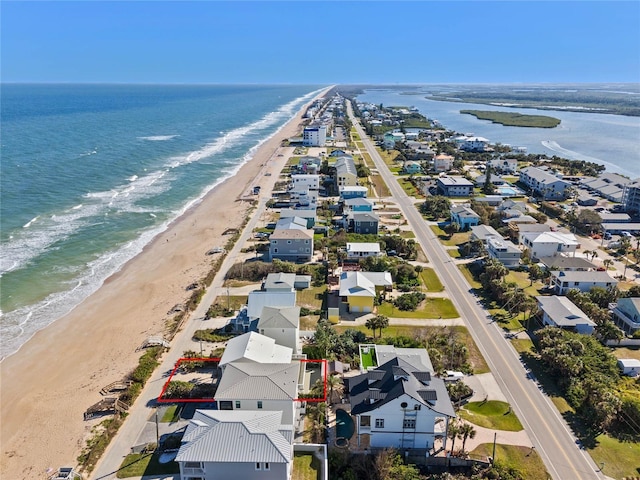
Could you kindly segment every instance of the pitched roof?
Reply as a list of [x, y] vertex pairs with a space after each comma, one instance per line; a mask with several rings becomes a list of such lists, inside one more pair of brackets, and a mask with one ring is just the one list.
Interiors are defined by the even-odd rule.
[[268, 239], [273, 240], [290, 240], [288, 239], [295, 240], [313, 239], [313, 231], [309, 229], [303, 229], [305, 230], [290, 228], [288, 229], [275, 229]]
[[218, 386], [215, 397], [216, 400], [239, 400], [243, 399], [268, 400], [292, 400], [298, 397], [298, 378], [300, 366], [300, 362], [292, 361], [288, 363], [260, 363], [234, 362], [227, 365]]
[[574, 234], [568, 233], [562, 233], [549, 231], [540, 233], [539, 232], [529, 233], [523, 234], [523, 238], [527, 239], [532, 243], [536, 244], [547, 243], [554, 243], [566, 245], [573, 245], [577, 246], [580, 245], [576, 238]]
[[287, 288], [293, 291], [295, 285], [296, 277], [296, 273], [289, 273], [279, 272], [277, 273], [269, 273], [266, 278], [263, 285], [263, 290], [267, 291], [270, 289], [276, 288], [278, 289]]
[[281, 218], [277, 220], [275, 230], [286, 230], [290, 229], [307, 230], [307, 222], [304, 218], [296, 216], [291, 217], [287, 217]]
[[176, 457], [177, 462], [197, 461], [201, 462], [246, 463], [264, 462], [275, 463], [291, 463], [293, 425], [282, 425], [282, 411], [242, 411], [196, 410], [193, 418], [188, 425], [182, 440], [182, 444]]
[[247, 304], [247, 314], [250, 319], [257, 319], [261, 315], [263, 306], [270, 306], [291, 307], [296, 305], [296, 291], [279, 291], [273, 292], [256, 290], [249, 293]]
[[258, 324], [258, 329], [267, 328], [298, 328], [300, 321], [300, 307], [296, 306], [292, 307], [274, 307], [264, 306]]
[[606, 271], [552, 271], [551, 274], [553, 277], [557, 277], [564, 282], [582, 282], [605, 283], [613, 283], [617, 285], [618, 281], [610, 276]]
[[380, 253], [380, 244], [376, 242], [366, 243], [347, 242], [346, 247], [346, 252], [371, 252]]
[[503, 237], [492, 227], [485, 225], [478, 225], [476, 226], [472, 226], [471, 229], [472, 235], [481, 240], [483, 240], [488, 237], [491, 236], [499, 238]]
[[554, 257], [543, 257], [539, 259], [539, 262], [543, 264], [546, 268], [560, 270], [568, 268], [576, 268], [588, 270], [589, 269], [595, 269], [595, 265], [582, 257], [568, 257], [559, 255]]
[[393, 284], [390, 272], [356, 272], [351, 271], [340, 274], [340, 287], [339, 296], [375, 296], [375, 286], [389, 286]]
[[585, 313], [566, 297], [554, 296], [537, 296], [536, 299], [538, 302], [539, 306], [558, 327], [574, 327], [579, 324], [583, 325], [585, 324], [595, 326], [595, 323], [589, 319], [586, 313]]
[[276, 344], [274, 339], [255, 332], [249, 332], [233, 338], [229, 340], [220, 361], [221, 366], [238, 361], [246, 361], [264, 363], [283, 363], [290, 362], [293, 352], [290, 347], [283, 346]]
[[415, 402], [444, 415], [455, 417], [455, 413], [443, 380], [439, 378], [431, 377], [430, 372], [415, 370], [411, 365], [398, 356], [375, 368], [376, 370], [349, 379], [350, 396], [352, 408], [351, 413], [356, 415], [374, 410], [404, 395], [411, 397]]

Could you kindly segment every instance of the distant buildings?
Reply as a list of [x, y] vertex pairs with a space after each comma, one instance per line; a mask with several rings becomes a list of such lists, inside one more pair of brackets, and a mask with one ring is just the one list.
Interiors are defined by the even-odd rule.
[[313, 126], [305, 127], [303, 131], [303, 145], [308, 146], [324, 146], [326, 142], [327, 132], [327, 128], [324, 124], [320, 126]]
[[562, 200], [567, 197], [569, 188], [571, 187], [571, 183], [561, 179], [551, 174], [546, 171], [536, 167], [526, 167], [520, 171], [520, 182], [522, 183], [546, 200]]

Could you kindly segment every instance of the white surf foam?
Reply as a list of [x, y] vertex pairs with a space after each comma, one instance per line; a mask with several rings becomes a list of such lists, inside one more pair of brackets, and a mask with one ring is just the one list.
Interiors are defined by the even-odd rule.
[[180, 135], [156, 135], [154, 136], [146, 136], [136, 137], [140, 140], [153, 141], [165, 141], [170, 140], [179, 136]]
[[580, 153], [563, 147], [555, 141], [549, 140], [544, 140], [540, 142], [544, 147], [554, 152], [559, 153], [564, 157], [573, 160], [579, 160], [591, 162], [607, 166], [608, 171], [620, 172], [621, 171], [620, 167], [612, 163], [602, 159]]

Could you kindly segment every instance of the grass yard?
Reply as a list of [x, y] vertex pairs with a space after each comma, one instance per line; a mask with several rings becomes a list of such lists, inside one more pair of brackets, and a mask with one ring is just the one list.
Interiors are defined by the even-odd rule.
[[443, 318], [443, 319], [452, 318], [458, 318], [459, 314], [450, 299], [446, 298], [428, 298], [419, 305], [418, 310], [412, 311], [404, 311], [400, 310], [387, 301], [378, 307], [378, 313], [392, 318], [434, 319]]
[[317, 310], [321, 308], [323, 301], [325, 292], [327, 289], [327, 287], [323, 285], [322, 286], [310, 287], [310, 288], [297, 291], [297, 304], [301, 306], [305, 306], [311, 310]]
[[414, 232], [409, 230], [404, 230], [400, 231], [400, 236], [405, 239], [412, 239], [416, 237]]
[[424, 285], [428, 291], [433, 292], [440, 292], [444, 290], [444, 286], [442, 284], [435, 271], [431, 268], [423, 268], [422, 272], [420, 273], [420, 277]]
[[182, 410], [182, 405], [170, 405], [164, 412], [160, 421], [160, 422], [165, 423], [172, 423], [178, 421], [180, 418], [180, 414]]
[[410, 197], [423, 198], [422, 192], [413, 185], [408, 178], [399, 178], [398, 181], [403, 189]]
[[429, 226], [439, 239], [442, 244], [448, 246], [457, 246], [467, 242], [470, 240], [470, 232], [459, 232], [449, 236], [443, 229], [436, 225]]
[[448, 249], [447, 252], [449, 256], [455, 259], [462, 257], [458, 249]]
[[476, 289], [481, 290], [482, 286], [480, 282], [475, 279], [474, 276], [469, 267], [469, 264], [464, 264], [462, 265], [458, 265], [458, 267], [461, 271], [463, 275], [471, 287], [472, 289]]
[[155, 475], [159, 476], [175, 474], [180, 472], [178, 464], [174, 461], [163, 464], [158, 463], [159, 454], [155, 453], [147, 453], [145, 454], [131, 454], [126, 456], [116, 474], [117, 478], [141, 477], [147, 475]]
[[597, 465], [605, 464], [603, 472], [606, 476], [618, 479], [625, 478], [638, 478], [640, 467], [640, 443], [634, 442], [622, 442], [614, 438], [603, 434], [596, 437], [596, 447], [587, 449]]
[[372, 175], [368, 178], [370, 178], [372, 182], [376, 193], [379, 198], [382, 198], [391, 196], [391, 193], [388, 187], [380, 175]]
[[618, 359], [629, 358], [640, 360], [640, 347], [616, 347], [611, 349], [611, 353]]
[[318, 459], [314, 456], [312, 452], [295, 452], [294, 457], [292, 473], [292, 480], [320, 480], [320, 464]]
[[[527, 447], [510, 445], [496, 444], [496, 459], [499, 464], [515, 468], [521, 473], [521, 480], [548, 480], [550, 477], [543, 462], [535, 450]], [[493, 452], [493, 444], [488, 443], [480, 445], [470, 453], [483, 456], [491, 456]]]
[[508, 403], [494, 400], [473, 402], [467, 404], [459, 411], [459, 415], [466, 420], [476, 425], [483, 427], [497, 430], [514, 431], [521, 431], [523, 428], [520, 422]]
[[381, 157], [387, 166], [391, 168], [396, 166], [398, 165], [394, 162], [395, 158], [400, 154], [397, 150], [386, 150], [384, 151], [378, 147], [376, 147]]
[[372, 348], [366, 348], [366, 352], [361, 346], [360, 351], [360, 356], [362, 364], [364, 369], [366, 369], [370, 367], [377, 366], [377, 362], [375, 354], [375, 350]]

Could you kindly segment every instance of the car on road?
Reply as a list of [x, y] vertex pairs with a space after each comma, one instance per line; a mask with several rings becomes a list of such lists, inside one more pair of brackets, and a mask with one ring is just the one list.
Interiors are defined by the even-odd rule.
[[630, 233], [631, 232], [626, 231], [619, 232], [622, 237], [625, 237], [630, 238], [634, 236]]

